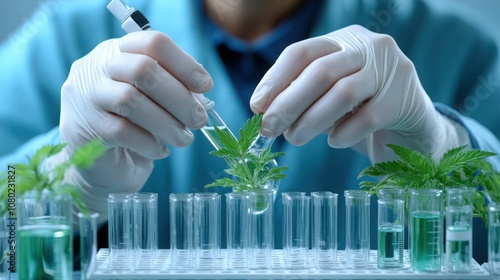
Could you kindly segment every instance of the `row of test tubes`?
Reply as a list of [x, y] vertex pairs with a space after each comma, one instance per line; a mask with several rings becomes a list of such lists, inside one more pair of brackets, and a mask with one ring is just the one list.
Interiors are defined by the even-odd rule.
[[[256, 192], [225, 194], [227, 251], [224, 257], [221, 252], [221, 195], [214, 193], [193, 193], [169, 194], [170, 218], [170, 251], [171, 267], [178, 269], [194, 269], [209, 270], [217, 268], [221, 258], [225, 258], [224, 267], [228, 269], [271, 269], [273, 265], [274, 235], [273, 209], [274, 195], [272, 191], [264, 190]], [[448, 272], [466, 273], [472, 271], [472, 201], [470, 189], [460, 188], [447, 190], [447, 206], [444, 212], [443, 191], [432, 189], [413, 189], [405, 194], [401, 188], [385, 188], [378, 191], [378, 242], [377, 267], [383, 269], [403, 269], [403, 241], [406, 222], [409, 230], [408, 236], [410, 267], [416, 271], [441, 271], [443, 262]], [[282, 192], [283, 222], [283, 256], [286, 269], [299, 269], [314, 268], [324, 270], [337, 269], [341, 266], [349, 268], [368, 268], [370, 261], [370, 195], [364, 190], [346, 190], [344, 194], [346, 211], [345, 242], [345, 265], [340, 265], [337, 259], [337, 194], [330, 192], [311, 192], [309, 197], [305, 192]], [[109, 225], [110, 267], [114, 269], [148, 269], [147, 264], [154, 265], [157, 251], [157, 195], [152, 193], [117, 193], [108, 195]], [[500, 248], [499, 244], [500, 204], [490, 204], [489, 262], [492, 273], [500, 273]], [[407, 223], [405, 217], [405, 195], [409, 203]], [[446, 216], [446, 234], [443, 233], [443, 220]], [[445, 245], [443, 249], [443, 236], [447, 236]]]

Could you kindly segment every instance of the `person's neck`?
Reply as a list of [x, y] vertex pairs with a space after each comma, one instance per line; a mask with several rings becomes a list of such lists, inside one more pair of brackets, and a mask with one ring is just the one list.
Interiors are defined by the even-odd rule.
[[204, 0], [207, 15], [215, 22], [232, 35], [246, 41], [252, 41], [267, 33], [274, 28], [277, 24], [294, 12], [300, 5], [303, 0], [242, 0], [238, 1], [230, 0]]

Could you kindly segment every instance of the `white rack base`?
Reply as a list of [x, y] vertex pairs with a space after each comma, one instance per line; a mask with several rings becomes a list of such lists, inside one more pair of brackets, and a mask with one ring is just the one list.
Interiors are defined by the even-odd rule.
[[273, 266], [271, 270], [226, 269], [226, 251], [221, 249], [221, 255], [217, 262], [217, 266], [209, 270], [182, 269], [172, 267], [171, 263], [169, 250], [159, 250], [155, 261], [146, 269], [130, 269], [126, 270], [114, 269], [109, 269], [109, 253], [108, 249], [100, 249], [97, 255], [96, 262], [96, 269], [91, 279], [212, 279], [354, 279], [430, 279], [434, 280], [443, 279], [456, 279], [479, 280], [483, 279], [487, 280], [491, 279], [489, 272], [475, 261], [473, 261], [473, 268], [471, 273], [449, 273], [444, 271], [432, 273], [415, 272], [411, 270], [406, 256], [403, 269], [397, 270], [386, 270], [378, 269], [376, 264], [377, 252], [373, 249], [370, 254], [370, 262], [368, 267], [363, 269], [351, 269], [345, 267], [345, 256], [344, 251], [338, 251], [338, 260], [339, 264], [337, 268], [330, 270], [320, 270], [313, 268], [294, 270], [285, 269], [284, 260], [282, 250], [274, 250], [273, 255]]

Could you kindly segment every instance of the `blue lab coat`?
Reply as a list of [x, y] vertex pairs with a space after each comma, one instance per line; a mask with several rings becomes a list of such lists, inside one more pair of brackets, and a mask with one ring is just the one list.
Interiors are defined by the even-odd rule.
[[[364, 1], [337, 0], [326, 1], [310, 36], [319, 36], [352, 24], [359, 24], [372, 30], [393, 36], [402, 50], [414, 63], [422, 83], [428, 94], [442, 113], [463, 124], [470, 133], [472, 144], [477, 148], [500, 152], [500, 145], [497, 138], [500, 134], [499, 85], [489, 71], [496, 60], [496, 48], [489, 37], [473, 26], [451, 15], [434, 13], [423, 1]], [[125, 35], [119, 24], [106, 9], [107, 0], [79, 1], [57, 0], [44, 5], [19, 29], [4, 42], [0, 49], [0, 136], [0, 168], [6, 168], [8, 163], [20, 162], [42, 145], [60, 142], [58, 129], [60, 106], [60, 89], [68, 74], [72, 63], [89, 52], [100, 42]], [[209, 40], [193, 0], [148, 1], [130, 0], [128, 4], [142, 11], [149, 19], [155, 29], [166, 33], [181, 47], [204, 66], [213, 78], [214, 87], [208, 95], [216, 104], [215, 108], [233, 132], [238, 131], [248, 117], [247, 107], [237, 95], [221, 60]], [[285, 141], [277, 148], [287, 154], [279, 159], [279, 164], [289, 166], [286, 179], [281, 182], [280, 191], [309, 191], [329, 190], [339, 194], [339, 249], [344, 247], [344, 189], [358, 189], [357, 176], [362, 169], [370, 165], [368, 158], [349, 149], [332, 149], [327, 144], [326, 135], [321, 135], [302, 147], [292, 146]], [[159, 243], [162, 248], [168, 247], [168, 194], [172, 192], [204, 192], [204, 185], [223, 175], [224, 162], [207, 154], [214, 149], [200, 131], [195, 131], [195, 142], [186, 148], [173, 148], [169, 158], [155, 162], [154, 171], [142, 190], [159, 193]], [[474, 243], [476, 259], [486, 261], [486, 232], [481, 220], [475, 223]], [[275, 222], [276, 246], [281, 247], [281, 200], [277, 197]], [[371, 246], [376, 249], [376, 201], [372, 198]], [[500, 158], [490, 159], [499, 168]]]

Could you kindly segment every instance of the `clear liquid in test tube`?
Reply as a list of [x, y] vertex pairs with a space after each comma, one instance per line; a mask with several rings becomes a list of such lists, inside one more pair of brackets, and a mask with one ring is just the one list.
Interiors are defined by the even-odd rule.
[[500, 276], [500, 203], [490, 203], [488, 206], [488, 262], [489, 270], [491, 274], [496, 276]]
[[149, 269], [154, 267], [154, 261], [155, 263], [158, 247], [158, 198], [156, 193], [135, 193], [132, 195], [133, 205], [134, 253], [135, 253], [135, 269]]
[[346, 265], [350, 268], [363, 268], [367, 267], [369, 263], [370, 243], [370, 196], [368, 192], [361, 190], [344, 190], [346, 212], [345, 243]]
[[404, 214], [404, 201], [399, 199], [378, 199], [378, 242], [377, 267], [381, 269], [398, 269], [403, 268], [403, 251], [404, 221], [405, 223]]
[[193, 248], [194, 244], [193, 227], [193, 207], [194, 195], [190, 193], [171, 193], [169, 196], [170, 224], [170, 257], [172, 261], [172, 266], [176, 269], [190, 269], [193, 259], [194, 253]]
[[221, 206], [220, 195], [215, 193], [196, 193], [194, 197], [194, 231], [195, 269], [206, 270], [210, 270], [216, 267], [220, 251], [220, 229], [221, 225], [220, 216]]
[[315, 267], [322, 270], [330, 270], [338, 267], [337, 260], [337, 222], [338, 194], [326, 191], [324, 192], [311, 192], [312, 208], [311, 207], [312, 216], [312, 229], [311, 233], [312, 241], [313, 258]]
[[109, 258], [110, 260], [109, 265], [111, 269], [130, 269], [131, 264], [130, 257], [132, 253], [133, 237], [132, 225], [131, 221], [132, 217], [131, 213], [132, 209], [132, 193], [112, 193], [108, 195], [108, 224], [109, 246]]
[[446, 270], [449, 272], [464, 273], [471, 272], [472, 268], [472, 205], [464, 205], [460, 206], [446, 206]]

